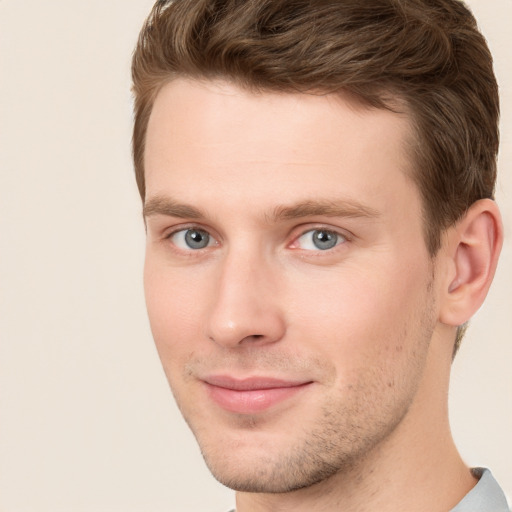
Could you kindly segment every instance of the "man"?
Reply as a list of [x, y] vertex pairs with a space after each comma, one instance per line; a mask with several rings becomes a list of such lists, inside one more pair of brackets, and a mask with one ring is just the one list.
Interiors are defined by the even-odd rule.
[[451, 363], [470, 317], [481, 306], [493, 277], [502, 242], [501, 218], [493, 197], [496, 170], [498, 101], [491, 56], [469, 10], [458, 0], [231, 0], [177, 0], [157, 2], [142, 31], [133, 61], [135, 105], [134, 160], [147, 230], [145, 285], [150, 324], [163, 366], [182, 414], [196, 436], [207, 464], [217, 480], [237, 491], [237, 511], [506, 511], [506, 499], [488, 470], [469, 470], [456, 450], [448, 424], [447, 395]]

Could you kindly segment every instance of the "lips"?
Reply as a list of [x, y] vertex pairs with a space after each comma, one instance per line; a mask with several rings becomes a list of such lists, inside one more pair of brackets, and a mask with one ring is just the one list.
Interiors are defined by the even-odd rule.
[[254, 377], [243, 379], [237, 379], [227, 376], [211, 376], [204, 379], [210, 399], [226, 411], [241, 414], [253, 414], [260, 413], [282, 402], [290, 399], [303, 391], [313, 383], [309, 381], [292, 381], [263, 377]]

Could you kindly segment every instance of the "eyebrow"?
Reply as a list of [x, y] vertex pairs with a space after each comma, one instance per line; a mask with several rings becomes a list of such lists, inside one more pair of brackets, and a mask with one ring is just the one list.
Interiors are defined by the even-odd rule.
[[376, 218], [380, 216], [379, 211], [355, 201], [346, 199], [338, 200], [309, 200], [288, 206], [280, 206], [276, 207], [268, 218], [269, 221], [290, 220], [307, 217], [316, 216], [355, 218], [363, 217], [364, 218]]
[[[292, 205], [280, 205], [274, 208], [271, 213], [265, 215], [266, 221], [272, 223], [285, 220], [293, 220], [308, 217], [319, 216], [349, 218], [376, 218], [380, 216], [379, 211], [355, 201], [346, 199], [339, 200], [307, 200], [298, 202]], [[143, 214], [144, 218], [156, 215], [162, 215], [180, 218], [195, 219], [203, 219], [208, 217], [204, 212], [199, 209], [189, 205], [180, 203], [169, 197], [156, 196], [148, 200], [143, 207]]]
[[207, 216], [200, 210], [192, 206], [180, 203], [171, 198], [167, 197], [156, 196], [150, 199], [144, 204], [143, 213], [144, 218], [156, 215], [162, 215], [180, 218], [199, 219]]

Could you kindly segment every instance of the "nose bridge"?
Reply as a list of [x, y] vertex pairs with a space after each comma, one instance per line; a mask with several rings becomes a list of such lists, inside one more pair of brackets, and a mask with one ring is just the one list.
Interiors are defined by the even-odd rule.
[[284, 321], [276, 297], [276, 286], [272, 265], [264, 256], [263, 252], [245, 243], [229, 249], [222, 260], [217, 278], [211, 311], [208, 321], [208, 337], [214, 340], [217, 344], [225, 346], [235, 346], [242, 343], [266, 343], [276, 341], [282, 337], [284, 330]]

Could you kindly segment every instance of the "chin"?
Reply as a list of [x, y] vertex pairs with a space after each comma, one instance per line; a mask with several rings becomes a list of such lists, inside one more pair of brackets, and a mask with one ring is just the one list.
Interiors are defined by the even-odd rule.
[[[337, 453], [333, 453], [331, 444], [316, 445], [304, 440], [293, 446], [283, 447], [279, 449], [263, 442], [250, 446], [236, 446], [235, 442], [229, 442], [218, 444], [212, 447], [202, 446], [201, 450], [206, 464], [214, 477], [225, 486], [239, 492], [276, 494], [290, 492], [309, 487], [329, 479], [335, 475], [353, 470], [355, 458], [344, 450], [338, 448]], [[244, 434], [249, 437], [253, 434], [249, 431]]]

